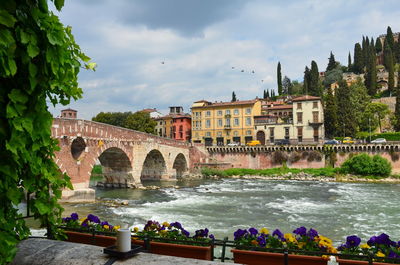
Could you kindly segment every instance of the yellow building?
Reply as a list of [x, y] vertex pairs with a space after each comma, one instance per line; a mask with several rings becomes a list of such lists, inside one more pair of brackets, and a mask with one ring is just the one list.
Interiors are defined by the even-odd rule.
[[229, 102], [217, 102], [213, 103], [203, 100], [194, 102], [192, 106], [192, 140], [196, 143], [204, 143], [207, 145], [223, 145], [231, 143], [245, 144], [245, 143], [254, 139], [254, 116], [261, 115], [261, 98], [252, 100]]

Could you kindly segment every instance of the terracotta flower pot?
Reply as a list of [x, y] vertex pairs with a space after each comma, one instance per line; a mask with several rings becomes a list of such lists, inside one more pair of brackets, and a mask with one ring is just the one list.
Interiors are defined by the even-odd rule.
[[[367, 265], [370, 263], [367, 261], [356, 260], [342, 259], [338, 258], [337, 261], [339, 265]], [[389, 265], [389, 263], [375, 262], [373, 262], [373, 265]]]
[[[150, 253], [164, 255], [180, 257], [187, 258], [191, 258], [205, 260], [213, 260], [213, 250], [212, 246], [203, 246], [183, 245], [170, 243], [158, 242], [150, 241]], [[139, 245], [144, 246], [144, 241], [140, 240], [132, 240], [133, 243]]]
[[87, 244], [105, 247], [111, 246], [116, 244], [116, 237], [107, 236], [101, 235], [95, 235], [93, 238], [93, 235], [88, 233], [75, 232], [71, 231], [64, 231], [67, 236], [67, 241], [77, 243]]
[[[273, 265], [284, 265], [284, 253], [276, 253], [256, 251], [244, 250], [232, 249], [233, 254], [235, 263], [240, 263], [250, 265], [266, 265], [264, 264]], [[327, 265], [327, 260], [317, 256], [310, 256], [289, 254], [288, 261], [288, 265]]]

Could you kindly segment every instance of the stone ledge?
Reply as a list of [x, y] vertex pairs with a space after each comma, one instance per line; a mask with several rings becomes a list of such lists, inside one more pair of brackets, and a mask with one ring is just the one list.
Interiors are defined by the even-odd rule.
[[[59, 241], [44, 239], [32, 238], [23, 241], [18, 244], [18, 251], [16, 256], [11, 264], [16, 265], [79, 265], [89, 264], [94, 265], [103, 265], [108, 261], [109, 256], [103, 253], [103, 247]], [[140, 265], [144, 264], [151, 265], [161, 264], [166, 265], [208, 265], [227, 264], [225, 263], [217, 262], [183, 258], [145, 253], [141, 253], [129, 259], [117, 261], [113, 264], [125, 264]]]

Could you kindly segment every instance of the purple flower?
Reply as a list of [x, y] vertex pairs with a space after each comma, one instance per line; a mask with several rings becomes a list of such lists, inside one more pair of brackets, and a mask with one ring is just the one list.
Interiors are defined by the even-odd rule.
[[72, 213], [71, 215], [71, 219], [76, 221], [76, 220], [80, 219], [79, 218], [77, 213]]
[[182, 230], [182, 234], [183, 234], [187, 237], [191, 236], [190, 235], [190, 234], [187, 230], [183, 229]]
[[100, 223], [101, 226], [108, 225], [110, 224], [106, 221], [104, 221]]
[[305, 236], [307, 231], [307, 229], [303, 226], [301, 227], [300, 227], [294, 230], [293, 233], [298, 235], [301, 236]]
[[266, 241], [265, 237], [261, 235], [261, 236], [258, 237], [257, 240], [260, 247], [265, 247], [266, 245]]
[[215, 239], [215, 236], [212, 234], [211, 235], [210, 233], [209, 238], [213, 240]]
[[387, 246], [392, 245], [392, 242], [387, 234], [383, 233], [376, 238], [376, 243], [379, 244], [385, 245]]
[[355, 235], [351, 235], [353, 236], [348, 236], [346, 240], [346, 248], [357, 247], [358, 247], [361, 242], [361, 238]]
[[195, 232], [195, 236], [193, 237], [207, 237], [208, 235], [209, 230], [206, 228], [203, 230], [204, 229], [196, 230]]
[[272, 236], [275, 236], [282, 241], [286, 240], [284, 238], [284, 234], [278, 229], [277, 229], [273, 231]]
[[91, 214], [90, 213], [87, 217], [88, 220], [94, 223], [100, 223], [100, 219], [96, 216]]
[[73, 220], [69, 217], [64, 217], [66, 218], [62, 218], [62, 221], [66, 223], [67, 223], [71, 220]]
[[388, 253], [388, 258], [399, 259], [400, 259], [400, 255], [391, 250], [389, 254]]
[[83, 222], [82, 222], [81, 226], [84, 227], [88, 227], [87, 219]]
[[249, 229], [249, 233], [252, 235], [257, 235], [258, 231], [258, 230], [252, 227], [252, 228]]
[[174, 227], [180, 230], [184, 229], [182, 227], [182, 225], [178, 222], [174, 222], [169, 225], [172, 227]]
[[243, 229], [239, 229], [235, 232], [234, 233], [234, 240], [237, 240], [241, 238], [246, 236], [248, 233], [248, 231], [246, 229], [242, 230]]
[[367, 242], [368, 245], [370, 246], [374, 246], [376, 244], [377, 238], [376, 236], [372, 236]]
[[318, 232], [315, 230], [311, 228], [310, 229], [307, 234], [311, 239], [313, 239], [318, 236]]

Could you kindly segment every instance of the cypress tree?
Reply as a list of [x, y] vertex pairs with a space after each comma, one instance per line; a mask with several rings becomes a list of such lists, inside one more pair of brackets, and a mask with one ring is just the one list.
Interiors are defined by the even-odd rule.
[[368, 46], [375, 48], [374, 46], [375, 44], [374, 39], [372, 36], [370, 43], [370, 45]]
[[266, 97], [267, 95], [267, 98], [270, 98], [269, 88], [267, 91]]
[[308, 94], [309, 93], [310, 79], [310, 71], [307, 65], [305, 68], [304, 74], [303, 89], [304, 94]]
[[396, 132], [399, 132], [400, 130], [400, 70], [398, 73], [398, 83], [396, 91], [396, 97], [395, 110], [394, 114], [395, 118], [395, 121], [393, 126]]
[[356, 43], [354, 49], [354, 62], [353, 69], [355, 73], [359, 74], [363, 72], [363, 65], [364, 65], [361, 46], [359, 43]]
[[370, 52], [369, 53], [368, 62], [366, 68], [365, 80], [365, 84], [367, 88], [368, 93], [370, 96], [374, 96], [376, 94], [377, 90], [377, 79], [376, 60], [376, 56], [374, 47], [370, 46], [372, 47], [369, 47]]
[[337, 136], [354, 136], [356, 129], [356, 121], [354, 118], [354, 112], [350, 95], [350, 91], [345, 80], [341, 80], [339, 83], [339, 87], [336, 89], [337, 111], [338, 123]]
[[335, 136], [340, 136], [337, 134], [338, 126], [338, 111], [336, 98], [333, 94], [333, 91], [331, 87], [329, 87], [328, 90], [325, 102], [324, 114], [324, 118], [325, 134], [327, 138], [332, 138]]
[[319, 87], [319, 73], [317, 63], [314, 61], [312, 61], [311, 64], [311, 69], [309, 73], [309, 84], [308, 91], [309, 89], [309, 94], [315, 96], [322, 96], [322, 92], [320, 88]]
[[326, 72], [332, 70], [336, 68], [336, 65], [335, 58], [332, 52], [331, 51], [328, 64], [326, 70]]
[[395, 42], [394, 47], [393, 53], [394, 59], [394, 63], [400, 63], [400, 38], [399, 41]]
[[278, 94], [281, 95], [282, 93], [282, 81], [281, 66], [280, 62], [278, 62], [277, 71], [277, 80], [278, 90]]
[[379, 53], [383, 51], [382, 43], [379, 37], [378, 39], [377, 37], [375, 45], [375, 49], [376, 53]]
[[351, 57], [351, 55], [349, 51], [348, 58], [348, 72], [352, 72], [352, 68]]
[[263, 99], [267, 99], [267, 94], [265, 89], [264, 88], [263, 95]]
[[384, 53], [384, 61], [385, 67], [389, 74], [388, 79], [388, 88], [389, 92], [393, 92], [394, 86], [394, 66], [392, 50], [391, 49], [388, 42], [385, 42], [384, 48], [385, 46]]
[[232, 98], [231, 102], [233, 102], [237, 101], [237, 100], [235, 92], [232, 92]]
[[394, 39], [392, 31], [389, 25], [387, 28], [387, 33], [385, 39], [385, 44], [386, 42], [392, 51], [394, 47]]

